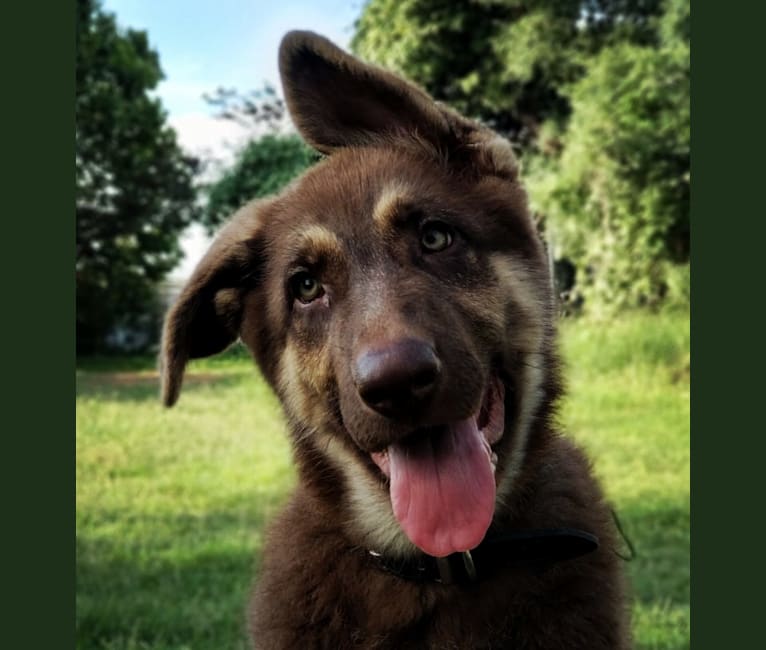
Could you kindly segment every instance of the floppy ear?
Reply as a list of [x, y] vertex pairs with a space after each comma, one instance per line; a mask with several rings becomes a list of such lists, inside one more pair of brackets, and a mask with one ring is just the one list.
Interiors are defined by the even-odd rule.
[[328, 40], [314, 33], [305, 31], [291, 31], [282, 39], [279, 55], [279, 65], [287, 105], [294, 122], [306, 141], [321, 152], [330, 153], [339, 147], [368, 144], [381, 136], [403, 133], [415, 134], [431, 141], [442, 139], [450, 130], [448, 117], [425, 92], [400, 78], [379, 68], [365, 64], [341, 50]]
[[194, 271], [177, 300], [166, 316], [163, 332], [160, 360], [162, 402], [170, 407], [178, 400], [186, 364], [189, 359], [206, 357], [222, 351], [238, 338], [242, 315], [242, 294], [246, 284], [251, 285], [263, 262], [260, 241], [253, 227], [255, 210], [249, 205], [223, 229]]

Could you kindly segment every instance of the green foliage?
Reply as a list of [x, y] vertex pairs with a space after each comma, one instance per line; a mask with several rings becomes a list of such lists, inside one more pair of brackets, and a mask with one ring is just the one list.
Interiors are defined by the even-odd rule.
[[208, 202], [202, 219], [210, 231], [225, 221], [233, 212], [252, 199], [266, 196], [279, 192], [282, 188], [316, 161], [318, 155], [303, 143], [297, 135], [283, 136], [268, 134], [248, 144], [239, 154], [233, 166], [224, 172], [221, 178], [208, 189]]
[[148, 94], [163, 77], [157, 53], [150, 49], [146, 32], [119, 29], [113, 15], [104, 13], [94, 0], [78, 0], [76, 30], [76, 213], [77, 352], [92, 352], [105, 346], [105, 336], [119, 326], [150, 332], [156, 330], [153, 314], [157, 283], [180, 261], [179, 234], [195, 217], [193, 178], [197, 168], [196, 160], [183, 156], [160, 103]]
[[[162, 410], [157, 397], [157, 378], [151, 358], [109, 367], [104, 360], [89, 360], [77, 373], [77, 647], [118, 650], [247, 648], [243, 608], [259, 562], [265, 528], [295, 482], [283, 420], [275, 399], [238, 346], [225, 355], [191, 363], [180, 402], [173, 410]], [[628, 314], [611, 321], [574, 320], [563, 323], [562, 346], [571, 390], [561, 409], [562, 427], [589, 451], [596, 471], [639, 555], [628, 565], [633, 591], [633, 626], [636, 650], [681, 650], [689, 647], [689, 312], [666, 314]]]
[[539, 156], [530, 162], [530, 189], [535, 205], [547, 216], [547, 227], [556, 245], [582, 270], [580, 288], [590, 306], [604, 310], [644, 305], [683, 304], [688, 301], [690, 171], [689, 116], [689, 46], [684, 37], [684, 5], [688, 21], [688, 2], [673, 1], [660, 25], [661, 43], [659, 48], [620, 43], [604, 48], [589, 62], [587, 75], [568, 89], [573, 114], [564, 133], [552, 126], [541, 139], [540, 150], [562, 148], [559, 156]]
[[616, 38], [633, 42], [646, 42], [655, 37], [649, 20], [658, 13], [659, 0], [594, 0], [584, 3], [580, 0], [477, 0], [473, 2], [457, 3], [444, 0], [372, 0], [366, 4], [356, 27], [351, 49], [366, 59], [403, 73], [423, 86], [434, 96], [466, 114], [483, 120], [526, 147], [533, 142], [540, 124], [546, 119], [565, 120], [570, 106], [561, 87], [578, 79], [584, 71], [584, 58]]

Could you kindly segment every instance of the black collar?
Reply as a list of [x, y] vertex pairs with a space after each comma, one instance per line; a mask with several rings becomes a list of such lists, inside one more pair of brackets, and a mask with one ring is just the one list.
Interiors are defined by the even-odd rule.
[[555, 564], [593, 552], [599, 547], [598, 537], [582, 530], [566, 528], [518, 531], [487, 537], [478, 547], [470, 551], [452, 554], [444, 558], [437, 558], [424, 554], [405, 560], [393, 560], [373, 551], [368, 552], [380, 568], [405, 580], [451, 584], [476, 582], [495, 574], [499, 569], [509, 567], [528, 568], [538, 573]]

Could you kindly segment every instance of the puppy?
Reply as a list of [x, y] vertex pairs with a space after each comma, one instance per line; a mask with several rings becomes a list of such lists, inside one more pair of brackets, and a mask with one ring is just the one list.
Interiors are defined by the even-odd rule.
[[163, 399], [168, 407], [178, 399], [186, 360], [218, 353], [240, 337], [285, 408], [299, 479], [294, 494], [269, 531], [249, 617], [253, 644], [262, 649], [322, 648], [592, 650], [629, 648], [624, 588], [610, 514], [583, 453], [554, 429], [554, 408], [561, 391], [555, 344], [555, 311], [546, 252], [530, 216], [511, 145], [492, 131], [441, 106], [412, 84], [351, 57], [317, 34], [291, 31], [281, 43], [279, 61], [288, 109], [304, 140], [327, 156], [275, 198], [249, 203], [231, 218], [198, 266], [166, 320], [162, 349]]

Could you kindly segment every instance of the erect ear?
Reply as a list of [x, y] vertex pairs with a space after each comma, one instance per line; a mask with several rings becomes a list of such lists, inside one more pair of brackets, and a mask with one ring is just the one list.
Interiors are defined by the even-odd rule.
[[352, 57], [323, 37], [308, 31], [292, 31], [285, 35], [280, 46], [279, 66], [288, 109], [303, 138], [316, 149], [328, 154], [341, 147], [368, 145], [400, 136], [406, 136], [428, 144], [439, 153], [447, 153], [450, 159], [476, 165], [481, 171], [513, 180], [516, 176], [518, 168], [510, 143], [492, 131], [438, 104], [421, 89], [393, 74]]
[[321, 152], [328, 153], [340, 147], [367, 144], [382, 136], [408, 132], [430, 140], [443, 138], [449, 131], [448, 117], [425, 92], [394, 75], [376, 67], [365, 64], [341, 50], [328, 40], [312, 32], [291, 31], [282, 39], [279, 55], [279, 65], [287, 105], [294, 122], [306, 141]]
[[162, 402], [169, 407], [177, 401], [182, 384], [185, 367], [189, 359], [206, 357], [222, 351], [237, 339], [241, 323], [243, 291], [257, 280], [263, 260], [261, 244], [257, 232], [255, 205], [245, 208], [223, 229], [198, 265], [166, 317], [163, 332], [160, 360]]

